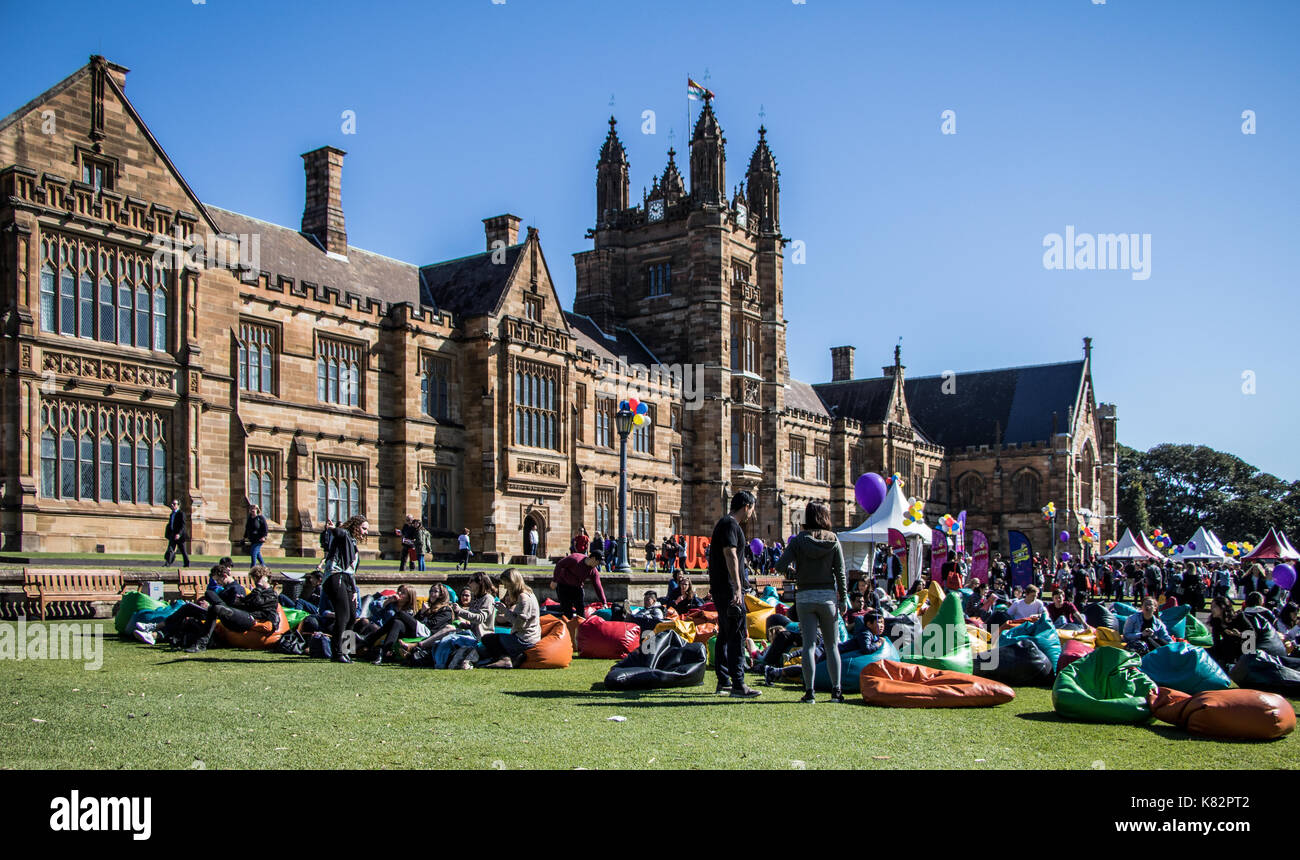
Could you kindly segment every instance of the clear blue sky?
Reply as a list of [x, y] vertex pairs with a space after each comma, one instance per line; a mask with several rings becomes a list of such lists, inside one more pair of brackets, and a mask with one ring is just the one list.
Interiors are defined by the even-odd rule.
[[[480, 250], [483, 217], [511, 210], [538, 228], [563, 301], [572, 303], [574, 275], [570, 254], [590, 247], [582, 235], [594, 218], [594, 166], [613, 95], [632, 166], [633, 198], [663, 169], [670, 127], [684, 148], [687, 74], [707, 78], [728, 140], [728, 184], [742, 182], [762, 110], [782, 176], [782, 232], [807, 244], [807, 264], [785, 267], [791, 371], [809, 382], [830, 378], [829, 346], [856, 344], [859, 375], [874, 374], [901, 335], [909, 374], [925, 374], [1074, 359], [1086, 334], [1095, 337], [1094, 372], [1099, 399], [1118, 403], [1121, 441], [1142, 449], [1163, 441], [1208, 443], [1288, 480], [1300, 478], [1296, 365], [1300, 114], [1300, 2], [1023, 0], [1019, 2], [854, 2], [767, 0], [649, 2], [440, 0], [432, 3], [170, 1], [164, 2], [1, 4], [11, 37], [0, 61], [0, 114], [13, 110], [99, 52], [132, 69], [126, 91], [202, 200], [268, 220], [297, 226], [302, 206], [301, 152], [328, 143], [345, 148], [344, 201], [350, 243], [412, 262], [432, 262]], [[1043, 268], [1043, 237], [1070, 225], [1081, 233], [1151, 233], [1151, 278], [1138, 282], [1122, 271], [1050, 271]], [[956, 111], [957, 135], [939, 133], [944, 110]], [[1241, 113], [1256, 111], [1257, 135], [1241, 134]], [[639, 133], [646, 108], [657, 113], [657, 134]], [[342, 111], [356, 111], [356, 135], [341, 134]], [[1241, 393], [1246, 370], [1255, 372], [1256, 395]]]

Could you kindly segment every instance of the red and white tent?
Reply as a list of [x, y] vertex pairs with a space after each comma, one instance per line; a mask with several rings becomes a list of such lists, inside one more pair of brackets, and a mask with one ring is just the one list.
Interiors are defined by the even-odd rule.
[[1271, 527], [1268, 534], [1250, 553], [1242, 557], [1242, 561], [1267, 560], [1277, 560], [1300, 561], [1300, 554], [1291, 545], [1284, 534]]
[[1162, 558], [1145, 540], [1140, 534], [1136, 538], [1130, 529], [1126, 529], [1125, 533], [1112, 549], [1100, 556], [1102, 560], [1113, 559], [1158, 559]]

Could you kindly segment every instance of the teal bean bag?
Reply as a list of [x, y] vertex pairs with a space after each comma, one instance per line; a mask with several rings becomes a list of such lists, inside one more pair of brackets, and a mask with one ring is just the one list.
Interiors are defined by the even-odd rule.
[[1169, 630], [1172, 636], [1179, 638], [1186, 638], [1186, 619], [1191, 616], [1192, 610], [1190, 606], [1182, 605], [1159, 610], [1158, 615]]
[[1057, 714], [1067, 719], [1086, 722], [1128, 724], [1146, 723], [1153, 719], [1152, 703], [1156, 694], [1156, 683], [1141, 670], [1141, 661], [1136, 654], [1119, 648], [1100, 647], [1084, 657], [1070, 663], [1060, 670], [1052, 691], [1053, 706]]
[[1213, 690], [1227, 689], [1231, 684], [1230, 679], [1206, 649], [1184, 642], [1172, 642], [1148, 652], [1141, 660], [1141, 670], [1159, 686], [1172, 688], [1192, 695]]
[[129, 631], [138, 623], [160, 623], [176, 611], [183, 605], [185, 601], [176, 601], [169, 605], [165, 605], [156, 609], [145, 609], [135, 612], [128, 621], [125, 630]]
[[[841, 684], [842, 692], [860, 693], [860, 674], [867, 665], [883, 660], [900, 661], [900, 654], [895, 645], [886, 638], [882, 647], [870, 654], [864, 654], [860, 652], [851, 652], [841, 655]], [[815, 690], [829, 692], [831, 689], [828, 665], [824, 660], [817, 663], [814, 675]]]
[[[971, 675], [973, 671], [973, 653], [965, 623], [965, 618], [960, 594], [952, 593], [946, 596], [938, 612], [929, 624], [923, 627], [919, 640], [901, 655], [903, 662], [918, 664], [941, 670], [949, 670]], [[1059, 639], [1056, 649], [1059, 655]], [[1052, 627], [1054, 639], [1056, 634]]]
[[1111, 610], [1114, 615], [1121, 621], [1128, 616], [1136, 613], [1140, 611], [1137, 607], [1122, 601], [1117, 601], [1112, 605]]
[[154, 600], [144, 593], [139, 591], [129, 591], [122, 594], [114, 619], [114, 626], [117, 633], [121, 635], [125, 633], [134, 614], [141, 611], [156, 610], [166, 606], [165, 602]]
[[999, 644], [1013, 641], [1019, 638], [1030, 638], [1049, 659], [1054, 670], [1058, 667], [1062, 649], [1060, 638], [1054, 625], [1045, 613], [1035, 621], [1024, 623], [1002, 631], [999, 637]]

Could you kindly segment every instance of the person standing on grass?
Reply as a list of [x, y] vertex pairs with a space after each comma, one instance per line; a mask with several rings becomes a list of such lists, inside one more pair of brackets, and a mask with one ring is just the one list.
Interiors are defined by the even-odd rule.
[[401, 553], [399, 563], [399, 572], [407, 569], [408, 565], [413, 569], [419, 535], [419, 523], [414, 517], [407, 515], [401, 528], [397, 529], [395, 533], [401, 538]]
[[842, 548], [832, 526], [829, 504], [813, 500], [806, 505], [804, 521], [808, 526], [796, 535], [775, 565], [777, 571], [786, 576], [793, 564], [797, 590], [796, 609], [802, 635], [803, 655], [801, 664], [805, 691], [801, 703], [815, 703], [814, 687], [816, 631], [820, 630], [825, 647], [827, 668], [830, 676], [832, 702], [843, 703], [840, 654], [836, 644], [838, 640], [838, 620], [840, 613], [848, 604]]
[[470, 544], [470, 531], [466, 526], [458, 537], [458, 559], [456, 567], [457, 570], [463, 569], [468, 571], [468, 563], [473, 554]]
[[718, 695], [727, 693], [734, 698], [750, 699], [758, 696], [759, 692], [747, 686], [744, 680], [744, 642], [746, 631], [744, 596], [748, 581], [743, 554], [746, 542], [742, 524], [751, 518], [756, 506], [755, 497], [747, 491], [740, 491], [732, 497], [729, 513], [716, 523], [710, 544], [708, 567], [711, 593], [718, 615], [718, 625], [715, 655]]
[[591, 580], [599, 602], [603, 605], [608, 602], [601, 582], [599, 570], [603, 557], [599, 550], [593, 549], [586, 557], [575, 553], [560, 560], [555, 566], [550, 585], [560, 604], [560, 611], [567, 619], [582, 616], [584, 598], [583, 586], [587, 580]]
[[249, 506], [244, 535], [244, 541], [250, 545], [250, 568], [265, 564], [261, 550], [269, 532], [266, 519], [257, 505]]
[[172, 499], [171, 510], [165, 532], [168, 544], [164, 559], [164, 567], [173, 564], [178, 548], [183, 558], [185, 567], [190, 567], [190, 560], [186, 545], [186, 520], [184, 512], [180, 510], [180, 502]]
[[328, 544], [327, 552], [322, 564], [326, 577], [322, 586], [322, 592], [329, 600], [334, 612], [334, 621], [332, 637], [332, 661], [351, 664], [350, 656], [343, 650], [345, 634], [350, 632], [356, 622], [357, 590], [355, 575], [359, 563], [358, 544], [364, 542], [369, 530], [369, 522], [359, 515], [355, 515], [340, 526], [329, 530], [329, 537], [321, 542]]
[[432, 563], [432, 534], [422, 521], [417, 521], [418, 526], [417, 547], [417, 554], [416, 558], [419, 572], [426, 572], [426, 567], [425, 560], [427, 556]]

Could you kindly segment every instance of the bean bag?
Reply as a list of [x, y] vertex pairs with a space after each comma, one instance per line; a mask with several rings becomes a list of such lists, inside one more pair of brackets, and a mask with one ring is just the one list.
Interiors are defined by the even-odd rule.
[[1288, 665], [1280, 658], [1272, 654], [1261, 652], [1255, 652], [1242, 655], [1231, 668], [1230, 677], [1239, 687], [1280, 693], [1290, 698], [1300, 698], [1300, 671]]
[[1061, 655], [1058, 661], [1058, 669], [1063, 668], [1076, 660], [1086, 656], [1094, 650], [1094, 645], [1077, 639], [1063, 641]]
[[1168, 687], [1192, 694], [1231, 687], [1230, 679], [1206, 649], [1184, 642], [1172, 642], [1146, 653], [1141, 660], [1142, 671], [1146, 674], [1160, 687]]
[[705, 646], [698, 643], [689, 643], [673, 630], [656, 633], [642, 646], [611, 668], [604, 680], [605, 688], [619, 690], [638, 690], [702, 685], [706, 672]]
[[127, 630], [132, 617], [136, 612], [155, 610], [165, 607], [167, 604], [161, 601], [154, 600], [144, 593], [139, 591], [123, 592], [114, 617], [114, 626], [117, 634], [125, 634]]
[[125, 629], [130, 630], [138, 623], [152, 623], [157, 624], [162, 622], [184, 605], [184, 601], [178, 600], [169, 605], [165, 605], [154, 609], [146, 609], [135, 612], [130, 618]]
[[1186, 620], [1192, 610], [1190, 606], [1175, 606], [1162, 608], [1157, 614], [1175, 638], [1185, 639]]
[[920, 639], [922, 630], [919, 618], [913, 613], [884, 617], [884, 635], [894, 643], [900, 652], [912, 651]]
[[964, 617], [960, 595], [952, 594], [945, 599], [930, 624], [924, 626], [919, 641], [908, 651], [900, 650], [904, 662], [917, 664], [936, 669], [970, 674], [973, 669], [973, 657]]
[[[883, 646], [870, 654], [855, 652], [841, 654], [841, 690], [846, 693], [855, 693], [860, 691], [860, 676], [863, 669], [872, 663], [884, 660], [900, 661], [900, 653], [893, 643], [886, 639]], [[814, 674], [814, 686], [816, 690], [829, 692], [831, 688], [829, 671], [826, 661], [822, 660], [817, 663]]]
[[1083, 611], [1084, 617], [1090, 627], [1097, 628], [1108, 628], [1117, 632], [1121, 631], [1120, 622], [1115, 613], [1102, 603], [1094, 602], [1086, 605]]
[[1123, 641], [1121, 633], [1108, 627], [1097, 627], [1095, 631], [1096, 646], [1100, 647], [1104, 646], [1122, 649], [1126, 647]]
[[598, 603], [587, 604], [583, 611], [584, 618], [595, 616], [601, 617], [605, 620], [612, 620], [612, 609]]
[[751, 638], [760, 639], [766, 637], [766, 620], [775, 610], [773, 606], [760, 600], [752, 595], [746, 594], [744, 598], [746, 615], [747, 635]]
[[1021, 637], [999, 644], [988, 651], [975, 655], [973, 663], [974, 674], [992, 679], [1014, 687], [1027, 686], [1052, 686], [1055, 672], [1051, 661], [1033, 639]]
[[695, 633], [693, 641], [699, 643], [706, 643], [717, 635], [717, 623], [699, 622], [695, 624]]
[[525, 650], [522, 661], [517, 668], [523, 669], [563, 669], [569, 666], [573, 658], [573, 648], [568, 628], [562, 619], [555, 616], [546, 615], [540, 619], [541, 637], [537, 644]]
[[1285, 736], [1295, 730], [1296, 720], [1294, 709], [1286, 699], [1277, 694], [1245, 689], [1213, 690], [1192, 695], [1169, 688], [1161, 688], [1154, 707], [1155, 716], [1161, 720], [1178, 726], [1194, 734], [1216, 738], [1254, 740], [1269, 740]]
[[1263, 613], [1254, 609], [1249, 609], [1242, 612], [1242, 616], [1251, 627], [1255, 635], [1254, 647], [1255, 651], [1273, 655], [1280, 658], [1286, 657], [1287, 653], [1284, 642], [1274, 627]]
[[917, 606], [919, 601], [917, 595], [910, 595], [899, 603], [893, 615], [898, 616], [906, 616], [915, 614]]
[[987, 678], [981, 678], [970, 674], [887, 660], [867, 664], [862, 670], [859, 682], [864, 703], [891, 707], [918, 708], [963, 707], [983, 707], [999, 705], [1010, 701], [1016, 696], [1010, 687]]
[[667, 631], [672, 631], [677, 633], [683, 641], [688, 643], [695, 641], [696, 631], [696, 625], [692, 622], [680, 618], [662, 622], [654, 626], [653, 633], [658, 634]]
[[1185, 624], [1185, 633], [1183, 637], [1191, 644], [1206, 648], [1212, 647], [1213, 643], [1212, 635], [1208, 628], [1192, 614], [1187, 617]]
[[973, 654], [981, 653], [989, 650], [993, 647], [992, 636], [988, 631], [971, 623], [971, 619], [967, 619], [966, 629]]
[[1112, 604], [1111, 609], [1113, 613], [1122, 624], [1123, 620], [1132, 614], [1139, 612], [1139, 608], [1122, 601], [1117, 601]]
[[577, 646], [580, 657], [587, 659], [604, 659], [621, 660], [640, 645], [641, 633], [639, 625], [628, 622], [614, 622], [594, 614], [578, 624], [577, 637]]
[[569, 635], [569, 639], [575, 653], [577, 652], [578, 648], [577, 644], [578, 630], [585, 619], [579, 617], [567, 618], [559, 616], [566, 627]]
[[1039, 648], [1047, 655], [1054, 668], [1058, 666], [1061, 652], [1061, 639], [1050, 619], [1044, 615], [1031, 622], [1027, 622], [1002, 631], [999, 638], [999, 643], [1021, 637], [1034, 639]]
[[216, 630], [216, 635], [230, 647], [254, 650], [269, 648], [277, 643], [285, 633], [289, 632], [289, 623], [283, 607], [278, 605], [276, 622], [264, 621], [257, 622], [250, 630], [240, 632], [229, 630], [218, 620]]
[[291, 630], [296, 630], [301, 623], [310, 613], [304, 610], [286, 608], [284, 612]]
[[945, 601], [945, 591], [937, 581], [933, 581], [922, 594], [927, 602], [921, 614], [922, 625], [928, 625], [936, 618]]
[[1130, 724], [1145, 723], [1152, 719], [1151, 703], [1155, 700], [1156, 687], [1153, 681], [1141, 671], [1141, 662], [1137, 654], [1113, 648], [1097, 648], [1092, 653], [1065, 666], [1058, 674], [1052, 693], [1053, 706], [1057, 714], [1068, 719], [1088, 722]]

